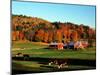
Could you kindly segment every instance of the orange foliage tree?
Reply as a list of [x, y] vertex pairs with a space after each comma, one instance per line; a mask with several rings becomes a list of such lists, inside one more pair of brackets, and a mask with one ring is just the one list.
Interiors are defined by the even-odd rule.
[[43, 41], [46, 42], [48, 42], [48, 38], [49, 34], [50, 33], [46, 32], [45, 31]]

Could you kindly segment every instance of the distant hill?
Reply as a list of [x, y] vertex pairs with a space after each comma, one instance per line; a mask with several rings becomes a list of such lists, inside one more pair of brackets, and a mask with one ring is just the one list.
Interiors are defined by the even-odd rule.
[[[11, 24], [15, 27], [17, 27], [18, 26], [27, 28], [30, 27], [28, 28], [40, 25], [47, 25], [48, 27], [52, 25], [51, 24], [49, 21], [39, 18], [35, 17], [29, 17], [21, 15], [13, 15], [12, 18], [12, 23], [14, 24]], [[17, 28], [13, 29], [16, 30], [16, 29]]]
[[94, 39], [95, 41], [96, 35], [95, 30], [91, 28], [90, 27], [83, 24], [80, 25], [69, 22], [64, 23], [60, 22], [53, 22], [53, 23], [48, 21], [41, 18], [27, 16], [19, 15], [12, 15], [12, 36], [13, 38], [11, 39], [16, 41], [19, 40], [27, 40], [31, 41], [44, 42], [55, 42], [53, 41], [60, 42], [65, 42], [72, 41], [70, 40], [76, 41], [80, 39]]

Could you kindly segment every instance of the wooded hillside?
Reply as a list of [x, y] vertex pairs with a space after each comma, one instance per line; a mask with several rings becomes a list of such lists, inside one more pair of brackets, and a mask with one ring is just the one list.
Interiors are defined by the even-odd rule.
[[60, 22], [53, 22], [53, 23], [43, 19], [35, 17], [32, 17], [20, 15], [12, 15], [12, 40], [14, 41], [23, 40], [27, 40], [37, 42], [44, 42], [48, 43], [53, 42], [63, 42], [65, 43], [69, 41], [76, 41], [81, 39], [94, 40], [96, 39], [96, 36], [95, 29], [91, 28], [90, 27], [83, 24], [80, 25], [69, 22], [64, 23]]

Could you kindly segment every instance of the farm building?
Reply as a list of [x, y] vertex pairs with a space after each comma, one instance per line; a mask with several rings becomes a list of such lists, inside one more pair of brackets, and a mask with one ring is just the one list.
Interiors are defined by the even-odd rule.
[[82, 41], [79, 41], [75, 42], [71, 41], [68, 43], [51, 43], [49, 44], [49, 48], [58, 49], [59, 50], [60, 48], [60, 50], [64, 49], [68, 49], [66, 48], [71, 49], [83, 49], [87, 47], [88, 47], [88, 42], [86, 41], [80, 40]]
[[49, 46], [49, 48], [59, 49], [62, 50], [63, 48], [63, 43], [50, 43]]
[[79, 49], [79, 48], [83, 49], [87, 47], [89, 46], [87, 45], [89, 45], [87, 40], [81, 40], [74, 43], [74, 48]]

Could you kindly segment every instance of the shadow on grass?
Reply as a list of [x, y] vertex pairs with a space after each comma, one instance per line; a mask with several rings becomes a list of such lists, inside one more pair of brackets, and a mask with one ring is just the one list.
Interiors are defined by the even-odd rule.
[[67, 62], [68, 65], [79, 65], [90, 66], [94, 66], [95, 68], [96, 64], [96, 60], [92, 60], [80, 59], [74, 59], [60, 58], [45, 58], [35, 57], [31, 57], [26, 60], [23, 59], [25, 58], [21, 57], [12, 57], [13, 60], [18, 60], [25, 61], [33, 61], [37, 62], [41, 64], [48, 64], [50, 62], [55, 60], [63, 62]]
[[[37, 58], [33, 57], [28, 59], [29, 60], [24, 60], [24, 58], [22, 57], [14, 57], [11, 59], [18, 61], [23, 61], [21, 62], [25, 61], [38, 62], [36, 63], [41, 64], [40, 67], [34, 68], [29, 66], [25, 66], [25, 65], [19, 63], [13, 62], [12, 65], [13, 69], [12, 67], [12, 73], [13, 75], [17, 74], [21, 74], [34, 73], [39, 73], [52, 72], [67, 71], [83, 70], [97, 69], [96, 68], [96, 60], [88, 60], [74, 59], [67, 59], [63, 58], [65, 59], [50, 58]], [[58, 69], [56, 65], [56, 67], [54, 66], [48, 66], [48, 63], [52, 61], [54, 61], [55, 60], [65, 62], [66, 61], [68, 63], [69, 67], [67, 68], [65, 67], [61, 69]]]
[[[12, 71], [12, 75], [21, 74], [25, 74], [38, 73], [43, 73], [52, 72], [56, 72], [69, 71], [75, 71], [84, 70], [88, 70], [95, 69], [95, 67], [91, 67], [91, 68], [89, 67], [85, 68], [87, 67], [81, 68], [80, 68], [73, 66], [75, 67], [70, 66], [69, 68], [65, 68], [59, 69], [55, 67], [45, 66], [46, 65], [42, 66], [44, 65], [40, 66], [42, 67], [40, 70], [36, 68], [34, 68], [34, 70], [30, 68], [32, 67], [28, 67], [20, 64], [16, 64], [22, 68], [23, 67], [25, 69], [13, 69]], [[45, 68], [50, 68], [48, 69]], [[14, 62], [13, 64], [15, 64]], [[43, 69], [44, 68], [46, 69]], [[31, 70], [30, 71], [30, 69], [31, 69]]]

